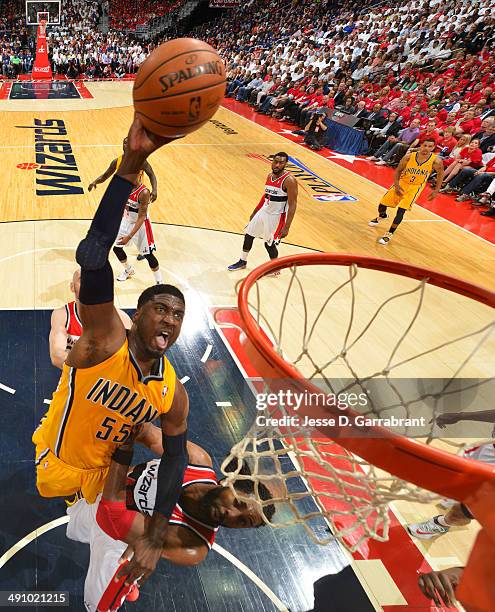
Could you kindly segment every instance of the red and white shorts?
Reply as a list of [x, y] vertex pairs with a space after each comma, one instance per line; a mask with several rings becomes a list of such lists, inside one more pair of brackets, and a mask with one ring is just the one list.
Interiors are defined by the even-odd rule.
[[[139, 229], [129, 242], [135, 244], [135, 245], [141, 255], [147, 255], [156, 249], [152, 228], [150, 220], [147, 218]], [[129, 235], [134, 227], [134, 223], [128, 216], [124, 214], [121, 223], [117, 237], [116, 244], [121, 237]]]
[[245, 233], [251, 236], [263, 239], [269, 246], [275, 242], [276, 244], [280, 239], [280, 233], [285, 224], [286, 217], [286, 213], [278, 214], [270, 214], [265, 211], [264, 207], [261, 207], [255, 214], [245, 229]]
[[84, 498], [68, 508], [67, 513], [70, 518], [66, 531], [67, 537], [73, 540], [90, 544], [90, 561], [84, 587], [84, 599], [85, 607], [88, 612], [113, 612], [119, 609], [133, 587], [125, 585], [123, 578], [116, 583], [114, 581], [115, 575], [120, 569], [119, 560], [127, 547], [126, 543], [112, 538], [105, 533], [99, 526], [96, 519], [96, 515], [101, 497], [100, 494], [94, 504], [88, 504]]

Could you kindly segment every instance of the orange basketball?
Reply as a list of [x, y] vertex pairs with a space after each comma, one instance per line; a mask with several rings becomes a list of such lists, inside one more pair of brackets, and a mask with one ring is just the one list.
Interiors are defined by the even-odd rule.
[[135, 80], [133, 91], [134, 106], [146, 128], [153, 133], [168, 137], [180, 137], [197, 130], [214, 115], [224, 97], [226, 77], [224, 63], [215, 50], [205, 42], [190, 38], [184, 38], [168, 41], [153, 51], [140, 67]]

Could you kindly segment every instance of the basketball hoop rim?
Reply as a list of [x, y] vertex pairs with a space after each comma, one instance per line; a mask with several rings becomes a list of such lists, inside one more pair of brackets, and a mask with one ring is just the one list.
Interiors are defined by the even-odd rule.
[[[336, 439], [338, 443], [370, 462], [396, 475], [437, 493], [455, 498], [461, 501], [474, 494], [484, 480], [494, 480], [495, 472], [486, 465], [476, 461], [468, 460], [378, 426], [373, 429], [380, 433], [381, 439], [371, 439], [375, 446], [363, 441]], [[350, 265], [355, 264], [359, 267], [395, 274], [418, 280], [427, 279], [428, 284], [443, 288], [495, 308], [495, 293], [476, 285], [430, 269], [391, 260], [351, 254], [331, 253], [305, 253], [282, 257], [267, 262], [254, 269], [240, 284], [238, 295], [238, 310], [242, 326], [247, 338], [261, 357], [281, 378], [294, 379], [303, 386], [315, 392], [321, 391], [310, 382], [292, 365], [276, 352], [267, 337], [260, 333], [257, 323], [249, 309], [248, 298], [249, 292], [257, 281], [267, 274], [296, 265]], [[425, 477], [423, 473], [416, 474], [419, 465], [423, 468], [432, 463], [439, 471], [435, 474], [448, 478], [455, 474], [464, 476], [459, 483], [457, 490], [447, 489], [443, 483], [430, 479], [425, 483]], [[393, 447], [395, 455], [400, 459], [405, 458], [400, 473], [394, 472], [394, 462], [381, 461], [380, 454], [387, 447], [388, 451]], [[325, 434], [325, 427], [316, 427], [319, 431]], [[405, 468], [407, 462], [412, 465]]]
[[238, 295], [238, 310], [245, 329], [246, 334], [252, 343], [282, 371], [284, 375], [304, 380], [300, 372], [288, 363], [273, 349], [268, 340], [259, 334], [257, 325], [249, 310], [248, 301], [249, 291], [260, 278], [277, 270], [285, 269], [295, 264], [299, 266], [316, 265], [350, 265], [355, 264], [359, 267], [395, 274], [419, 280], [427, 278], [429, 284], [445, 289], [475, 300], [495, 309], [495, 293], [476, 285], [451, 276], [430, 269], [392, 260], [351, 254], [333, 253], [308, 253], [291, 255], [271, 260], [259, 266], [250, 272], [240, 285]]

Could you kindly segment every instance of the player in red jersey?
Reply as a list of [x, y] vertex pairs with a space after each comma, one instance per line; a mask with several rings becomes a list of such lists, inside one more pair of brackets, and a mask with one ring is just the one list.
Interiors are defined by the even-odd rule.
[[272, 165], [272, 171], [267, 177], [265, 185], [265, 192], [259, 203], [250, 216], [250, 220], [245, 229], [244, 242], [240, 259], [228, 267], [229, 272], [246, 268], [248, 255], [252, 247], [255, 236], [264, 239], [266, 249], [271, 260], [278, 257], [277, 244], [288, 235], [297, 207], [298, 184], [296, 180], [285, 168], [288, 161], [288, 155], [284, 152], [279, 152], [273, 156]]
[[[66, 510], [70, 517], [66, 535], [74, 540], [90, 544], [90, 561], [84, 589], [85, 606], [89, 612], [118, 610], [126, 599], [134, 600], [137, 596], [136, 585], [125, 584], [125, 566], [120, 563], [130, 555], [126, 545], [131, 544], [144, 533], [145, 523], [153, 512], [157, 487], [157, 477], [160, 459], [154, 459], [131, 468], [128, 467], [132, 458], [132, 441], [118, 448], [112, 461], [103, 492], [94, 504], [88, 504], [83, 498]], [[265, 525], [259, 506], [254, 502], [236, 499], [231, 489], [220, 484], [213, 469], [210, 457], [200, 446], [187, 442], [189, 462], [184, 475], [181, 494], [169, 520], [163, 543], [162, 558], [177, 565], [193, 566], [202, 562], [212, 548], [219, 526], [231, 528], [254, 528]], [[160, 456], [163, 450], [160, 429], [147, 423], [135, 439], [146, 445]], [[251, 498], [254, 493], [254, 480], [239, 480], [235, 485], [240, 495]], [[258, 483], [258, 495], [267, 502], [272, 497], [267, 487]], [[266, 520], [270, 520], [275, 510], [271, 503], [263, 508]]]
[[155, 279], [156, 284], [161, 284], [163, 280], [158, 261], [154, 253], [156, 249], [151, 223], [148, 214], [148, 208], [150, 201], [150, 193], [146, 186], [138, 182], [128, 198], [113, 251], [124, 267], [122, 274], [116, 277], [118, 281], [125, 281], [135, 273], [134, 268], [129, 264], [123, 247], [130, 242], [134, 243], [142, 256], [146, 259]]
[[[74, 273], [69, 287], [74, 294], [74, 300], [59, 308], [53, 310], [51, 317], [51, 328], [49, 338], [50, 359], [54, 366], [61, 370], [69, 352], [82, 333], [82, 324], [80, 320], [78, 311], [80, 280], [81, 274], [78, 268]], [[126, 313], [121, 310], [118, 310], [119, 315], [126, 329], [130, 329], [132, 325], [132, 321]]]

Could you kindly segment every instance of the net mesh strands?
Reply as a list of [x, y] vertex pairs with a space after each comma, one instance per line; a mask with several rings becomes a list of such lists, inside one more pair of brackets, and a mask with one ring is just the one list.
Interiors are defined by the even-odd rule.
[[[464, 500], [477, 481], [469, 478], [439, 483], [418, 472], [418, 467], [388, 452], [397, 441], [432, 464], [438, 458], [458, 473], [472, 468], [480, 479], [495, 478], [495, 471], [462, 455], [474, 445], [493, 443], [490, 422], [471, 428], [458, 424], [452, 433], [439, 426], [443, 413], [486, 409], [484, 402], [492, 393], [495, 340], [495, 295], [454, 279], [412, 267], [410, 273], [404, 277], [405, 265], [368, 258], [364, 264], [350, 256], [325, 267], [315, 254], [300, 262], [267, 264], [264, 271], [252, 279], [240, 300], [247, 298], [241, 317], [248, 340], [271, 347], [272, 355], [264, 355], [263, 381], [255, 383], [254, 394], [276, 394], [281, 390], [305, 394], [301, 411], [281, 400], [263, 408], [264, 420], [256, 419], [246, 436], [233, 447], [224, 465], [233, 460], [250, 465], [252, 476], [241, 475], [237, 469], [226, 475], [230, 487], [236, 479], [251, 478], [268, 486], [275, 496], [270, 502], [257, 499], [261, 506], [274, 503], [278, 510], [270, 523], [276, 528], [302, 523], [314, 540], [322, 545], [337, 538], [354, 551], [369, 537], [382, 541], [388, 539], [389, 505], [395, 500], [429, 502], [445, 495]], [[303, 416], [349, 417], [352, 428], [305, 426]], [[316, 408], [309, 400], [320, 392], [322, 397], [366, 397], [363, 405], [351, 407], [340, 402]], [[284, 271], [269, 288], [265, 275], [277, 266]], [[316, 526], [323, 515], [332, 533]], [[472, 310], [475, 324], [461, 321]], [[364, 425], [352, 427], [358, 415]], [[250, 352], [256, 356], [261, 352], [258, 345]], [[250, 316], [251, 331], [245, 323]]]

